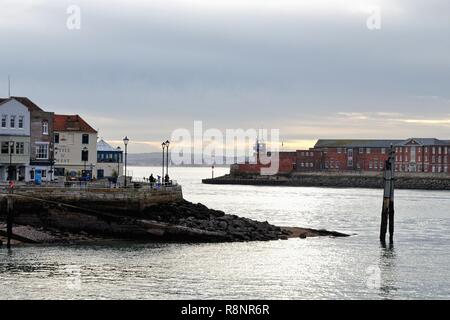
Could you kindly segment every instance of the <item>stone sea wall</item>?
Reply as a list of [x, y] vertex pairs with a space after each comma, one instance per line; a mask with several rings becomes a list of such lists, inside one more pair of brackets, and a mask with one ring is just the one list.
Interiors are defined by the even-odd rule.
[[[383, 188], [383, 177], [381, 173], [371, 174], [328, 173], [320, 173], [296, 173], [291, 175], [269, 176], [265, 177], [257, 175], [236, 176], [228, 175], [211, 179], [204, 179], [202, 182], [206, 184], [233, 184], [275, 186], [294, 186], [317, 187], [361, 188]], [[450, 177], [436, 174], [408, 174], [402, 173], [396, 175], [395, 186], [396, 189], [413, 189], [436, 190], [450, 190]]]

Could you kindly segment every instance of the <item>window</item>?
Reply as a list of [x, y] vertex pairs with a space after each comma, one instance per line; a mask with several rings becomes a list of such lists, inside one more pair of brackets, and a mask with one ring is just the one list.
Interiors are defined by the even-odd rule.
[[16, 117], [15, 115], [11, 115], [10, 118], [10, 128], [15, 128], [15, 121]]
[[2, 115], [1, 126], [2, 128], [6, 128], [7, 126], [7, 115]]
[[24, 142], [16, 142], [16, 154], [24, 154]]
[[381, 148], [381, 153], [384, 154], [386, 153], [386, 148]]
[[359, 153], [362, 154], [363, 152], [363, 148], [359, 148]]
[[42, 178], [45, 178], [47, 175], [47, 171], [46, 170], [42, 170], [41, 172]]
[[48, 135], [48, 121], [43, 121], [42, 124], [42, 134], [47, 135]]
[[36, 159], [48, 159], [48, 144], [37, 144], [36, 147]]
[[8, 154], [9, 152], [8, 153], [8, 148], [9, 142], [4, 142], [6, 141], [2, 142], [1, 143], [1, 153], [4, 154]]
[[18, 121], [18, 127], [21, 129], [25, 128], [24, 127], [24, 116], [19, 116]]
[[57, 176], [65, 176], [65, 168], [54, 168], [54, 175]]
[[55, 133], [54, 136], [54, 143], [59, 143], [59, 133]]
[[88, 161], [88, 150], [82, 150], [81, 155], [81, 161]]
[[341, 154], [340, 153], [342, 152], [342, 148], [337, 148], [337, 153]]
[[371, 153], [371, 149], [370, 148], [366, 148], [366, 153], [369, 154]]
[[89, 144], [89, 134], [83, 134], [82, 137], [82, 144]]

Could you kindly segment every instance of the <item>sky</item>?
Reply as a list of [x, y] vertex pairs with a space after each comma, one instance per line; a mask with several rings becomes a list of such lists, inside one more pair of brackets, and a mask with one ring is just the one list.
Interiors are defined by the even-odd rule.
[[[312, 146], [317, 138], [385, 138], [432, 137], [450, 139], [450, 2], [445, 0], [334, 1], [312, 0], [97, 0], [0, 0], [0, 98], [8, 95], [8, 75], [11, 75], [11, 94], [28, 97], [45, 109], [57, 113], [79, 114], [99, 131], [99, 136], [117, 146], [125, 135], [130, 138], [129, 152], [147, 152], [160, 150], [160, 142], [170, 138], [173, 131], [179, 128], [193, 129], [194, 121], [203, 121], [203, 128], [231, 129], [278, 128], [285, 149], [295, 149]], [[69, 9], [73, 4], [79, 9], [79, 16]]]

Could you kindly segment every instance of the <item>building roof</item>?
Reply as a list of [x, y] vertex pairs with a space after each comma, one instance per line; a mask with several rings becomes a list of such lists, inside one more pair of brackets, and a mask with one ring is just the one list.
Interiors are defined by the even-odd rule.
[[43, 111], [43, 110], [27, 97], [22, 97], [12, 96], [9, 98], [0, 98], [0, 105], [14, 99], [22, 104], [27, 107], [30, 112], [35, 111]]
[[350, 148], [360, 147], [379, 148], [388, 148], [392, 145], [395, 145], [404, 141], [405, 140], [383, 140], [367, 139], [369, 140], [361, 139], [319, 139], [313, 148], [343, 147]]
[[411, 138], [407, 139], [396, 145], [400, 146], [404, 146], [410, 144], [424, 145], [428, 146], [437, 145], [443, 145], [450, 144], [448, 140], [442, 140], [434, 138]]
[[443, 145], [450, 144], [448, 140], [441, 140], [434, 138], [411, 138], [404, 140], [382, 140], [370, 139], [366, 140], [362, 139], [319, 139], [313, 148], [340, 148], [338, 147], [351, 148], [363, 147], [374, 148], [389, 148], [391, 145], [396, 146], [405, 146], [411, 144], [423, 145], [427, 146], [438, 145]]
[[55, 114], [53, 118], [54, 122], [54, 131], [66, 131], [79, 132], [94, 133], [98, 132], [90, 126], [85, 120], [78, 115], [63, 115]]
[[113, 147], [104, 140], [102, 139], [100, 139], [97, 143], [97, 151], [117, 152], [122, 152], [122, 150], [118, 149]]

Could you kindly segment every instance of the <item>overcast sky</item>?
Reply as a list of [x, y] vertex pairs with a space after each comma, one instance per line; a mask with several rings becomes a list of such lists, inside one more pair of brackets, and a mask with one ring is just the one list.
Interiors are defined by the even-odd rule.
[[[12, 74], [12, 95], [27, 96], [45, 109], [59, 113], [77, 113], [86, 118], [102, 137], [116, 145], [126, 134], [131, 139], [130, 152], [151, 152], [177, 128], [193, 129], [193, 120], [202, 120], [205, 128], [279, 128], [281, 137], [287, 147], [294, 149], [307, 145], [317, 138], [381, 138], [434, 137], [450, 139], [450, 1], [422, 0], [357, 1], [243, 0], [105, 0], [93, 1], [0, 0], [0, 96], [7, 96], [7, 75]], [[74, 4], [81, 9], [81, 29], [67, 29], [67, 8]], [[367, 20], [377, 7], [381, 8], [381, 29], [371, 30], [367, 26]]]

